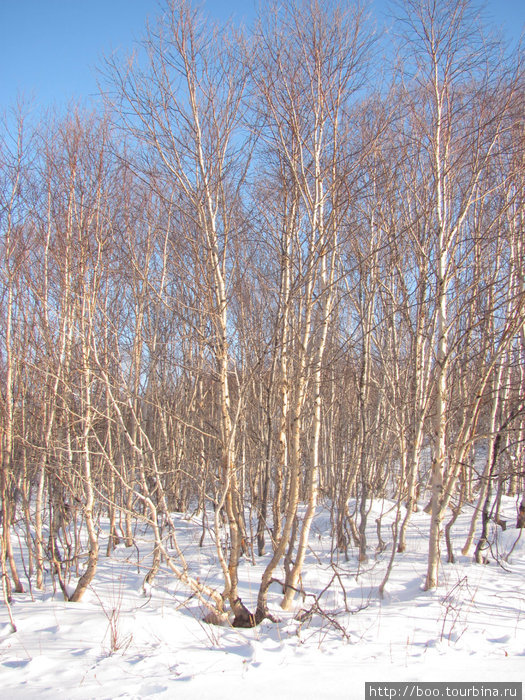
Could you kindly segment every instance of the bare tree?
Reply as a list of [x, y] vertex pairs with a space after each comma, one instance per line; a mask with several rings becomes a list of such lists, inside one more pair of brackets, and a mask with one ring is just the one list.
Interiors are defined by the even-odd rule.
[[447, 471], [455, 478], [457, 468], [452, 464], [447, 434], [450, 427], [451, 375], [454, 353], [452, 332], [457, 319], [451, 297], [465, 261], [464, 252], [468, 231], [467, 218], [473, 206], [484, 194], [482, 180], [487, 164], [495, 152], [505, 113], [505, 97], [495, 121], [488, 105], [501, 85], [500, 77], [494, 73], [495, 55], [477, 33], [473, 6], [464, 0], [437, 3], [433, 0], [418, 2], [408, 0], [404, 3], [407, 32], [404, 36], [409, 51], [407, 69], [413, 72], [413, 84], [419, 95], [418, 110], [420, 117], [419, 137], [427, 146], [431, 193], [428, 226], [437, 232], [429, 241], [434, 270], [436, 322], [434, 345], [435, 356], [433, 421], [435, 438], [433, 454], [430, 540], [426, 588], [437, 586], [441, 527], [444, 503], [448, 501], [453, 481], [444, 479]]

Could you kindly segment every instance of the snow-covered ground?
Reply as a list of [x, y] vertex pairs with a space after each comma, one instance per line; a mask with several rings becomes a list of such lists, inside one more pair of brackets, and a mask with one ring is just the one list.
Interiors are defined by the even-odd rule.
[[[390, 504], [374, 503], [369, 518], [370, 560], [359, 569], [355, 554], [333, 566], [330, 562], [331, 541], [328, 512], [320, 508], [311, 535], [309, 553], [301, 581], [306, 592], [318, 595], [333, 577], [333, 584], [318, 600], [322, 613], [296, 619], [299, 610], [312, 608], [314, 597], [299, 598], [294, 613], [283, 613], [278, 606], [280, 596], [277, 588], [271, 593], [273, 609], [281, 620], [277, 625], [268, 621], [253, 629], [237, 629], [204, 624], [201, 606], [168, 571], [161, 571], [147, 597], [142, 588], [150, 545], [147, 533], [137, 537], [137, 548], [118, 547], [111, 557], [101, 557], [95, 583], [80, 603], [64, 603], [60, 591], [53, 595], [49, 578], [47, 591], [14, 595], [12, 611], [17, 630], [13, 635], [5, 605], [0, 604], [0, 698], [140, 698], [154, 696], [169, 698], [234, 698], [247, 692], [249, 698], [363, 698], [367, 681], [522, 681], [525, 675], [525, 534], [513, 528], [500, 532], [492, 550], [501, 561], [479, 566], [460, 554], [468, 528], [470, 512], [462, 514], [453, 528], [458, 563], [442, 565], [440, 589], [429, 593], [422, 590], [426, 566], [428, 515], [421, 511], [413, 515], [407, 552], [396, 556], [393, 570], [382, 600], [378, 593], [390, 552], [374, 558], [375, 518]], [[177, 519], [181, 542], [195, 574], [213, 584], [213, 546], [198, 547], [200, 524]], [[253, 609], [266, 556], [256, 562], [244, 561], [240, 571], [242, 600]], [[510, 526], [515, 523], [515, 502], [507, 498], [505, 505]], [[387, 542], [391, 536], [387, 515], [381, 532]]]

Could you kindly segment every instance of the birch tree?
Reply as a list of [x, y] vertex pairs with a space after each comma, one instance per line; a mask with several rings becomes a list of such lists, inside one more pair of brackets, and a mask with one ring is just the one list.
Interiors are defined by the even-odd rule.
[[[482, 177], [487, 163], [494, 154], [504, 120], [505, 98], [495, 121], [488, 105], [495, 97], [502, 85], [499, 74], [494, 73], [495, 55], [487, 42], [483, 41], [476, 25], [473, 5], [465, 0], [453, 0], [438, 3], [433, 0], [418, 2], [406, 0], [404, 21], [409, 30], [404, 36], [408, 51], [407, 66], [414, 76], [412, 80], [422, 99], [419, 103], [420, 125], [419, 135], [428, 153], [428, 168], [431, 175], [431, 208], [427, 222], [434, 281], [436, 317], [434, 344], [434, 378], [432, 485], [430, 537], [426, 588], [434, 588], [438, 582], [441, 525], [444, 513], [457, 472], [456, 463], [452, 464], [448, 433], [450, 427], [451, 373], [454, 354], [451, 342], [454, 325], [458, 318], [450, 301], [465, 262], [464, 253], [468, 229], [467, 218], [475, 202], [484, 195]], [[448, 469], [453, 479], [444, 480]]]
[[[292, 212], [282, 245], [284, 267], [281, 274], [285, 324], [289, 322], [295, 362], [291, 364], [288, 355], [288, 325], [283, 325], [281, 345], [282, 418], [290, 414], [290, 436], [281, 428], [281, 466], [289, 464], [289, 481], [283, 526], [273, 556], [264, 573], [259, 595], [258, 613], [262, 614], [266, 607], [267, 589], [274, 570], [285, 553], [286, 580], [282, 608], [290, 609], [304, 561], [310, 529], [318, 498], [322, 412], [322, 380], [326, 346], [335, 300], [335, 282], [340, 230], [346, 209], [343, 180], [348, 162], [344, 155], [346, 120], [353, 93], [361, 87], [368, 41], [359, 9], [344, 11], [337, 7], [332, 10], [321, 3], [313, 2], [286, 8], [274, 8], [259, 25], [253, 76], [266, 122], [264, 138], [277, 157], [291, 193]], [[307, 390], [312, 398], [312, 423], [309, 454], [303, 457], [301, 446]], [[300, 490], [300, 473], [305, 468], [306, 511], [298, 532], [297, 550], [291, 563]], [[301, 272], [297, 283], [290, 279], [290, 253], [297, 257], [296, 268]], [[289, 312], [287, 297], [293, 287], [301, 290], [301, 300], [292, 300]], [[295, 391], [287, 392], [293, 371]]]
[[[210, 340], [216, 367], [216, 380], [220, 395], [219, 443], [221, 454], [221, 488], [216, 505], [216, 531], [217, 551], [225, 582], [223, 594], [239, 622], [248, 619], [248, 612], [239, 597], [237, 569], [243, 541], [243, 521], [235, 453], [236, 419], [230, 396], [229, 375], [231, 367], [228, 282], [232, 261], [230, 256], [233, 222], [247, 166], [247, 144], [240, 130], [243, 92], [246, 81], [245, 70], [234, 53], [230, 38], [203, 24], [199, 14], [187, 4], [173, 2], [166, 6], [165, 13], [155, 29], [151, 29], [145, 44], [149, 63], [147, 72], [142, 74], [139, 63], [123, 71], [113, 64], [113, 79], [119, 90], [123, 114], [133, 113], [127, 124], [144, 144], [163, 180], [168, 183], [184, 205], [188, 235], [196, 247], [196, 260], [202, 259], [207, 288], [205, 293], [206, 311], [213, 328], [213, 336]], [[223, 508], [227, 514], [231, 543], [229, 553], [222, 552], [219, 535], [219, 515]], [[192, 274], [197, 275], [201, 270], [194, 269]]]

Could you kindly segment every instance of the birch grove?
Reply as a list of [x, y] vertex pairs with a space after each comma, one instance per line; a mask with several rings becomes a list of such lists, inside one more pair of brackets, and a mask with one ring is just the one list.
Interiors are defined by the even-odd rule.
[[[167, 0], [130, 60], [109, 59], [102, 68], [104, 108], [30, 121], [18, 110], [5, 119], [0, 140], [0, 437], [1, 558], [4, 601], [34, 584], [41, 589], [58, 586], [67, 601], [78, 602], [95, 580], [98, 561], [119, 546], [136, 548], [138, 525], [153, 539], [143, 586], [150, 590], [162, 566], [202, 603], [207, 619], [248, 628], [272, 618], [267, 596], [278, 587], [284, 611], [308, 591], [304, 576], [314, 517], [322, 507], [330, 513], [333, 567], [354, 557], [359, 571], [387, 549], [388, 573], [407, 549], [407, 528], [417, 507], [429, 511], [428, 567], [419, 573], [427, 590], [439, 586], [440, 572], [458, 548], [483, 563], [491, 525], [502, 527], [498, 508], [504, 494], [516, 499], [516, 528], [525, 527], [524, 84], [520, 49], [509, 56], [478, 22], [477, 6], [469, 0], [406, 0], [398, 6], [392, 35], [380, 36], [358, 4], [313, 0], [264, 7], [249, 30], [216, 25], [186, 0]], [[179, 545], [176, 513], [201, 523], [200, 548], [212, 541], [221, 587], [211, 587], [192, 569]], [[238, 571], [243, 561], [261, 565], [254, 608], [241, 597]], [[395, 519], [387, 538], [378, 517], [376, 542], [366, 541], [373, 500], [386, 502]], [[472, 523], [466, 542], [456, 542], [453, 524], [467, 508]], [[398, 59], [386, 68], [377, 57], [385, 47]], [[17, 563], [22, 548], [29, 555], [22, 574]]]

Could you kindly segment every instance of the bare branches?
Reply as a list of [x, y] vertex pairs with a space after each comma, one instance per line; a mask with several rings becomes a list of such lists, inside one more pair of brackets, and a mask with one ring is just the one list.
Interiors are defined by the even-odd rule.
[[[453, 527], [464, 503], [477, 500], [468, 547], [478, 534], [477, 514], [496, 515], [505, 489], [515, 496], [523, 494], [525, 347], [523, 253], [523, 68], [506, 63], [472, 21], [476, 6], [466, 0], [406, 0], [398, 14], [403, 44], [393, 62], [389, 88], [376, 83], [375, 41], [361, 7], [322, 0], [264, 8], [248, 35], [214, 25], [187, 2], [167, 2], [136, 55], [124, 64], [110, 58], [106, 67], [109, 104], [104, 116], [73, 110], [66, 119], [47, 120], [26, 147], [24, 118], [0, 139], [0, 424], [3, 580], [7, 598], [11, 584], [21, 591], [11, 533], [23, 521], [29, 557], [28, 577], [44, 588], [50, 567], [68, 599], [78, 600], [95, 578], [101, 529], [108, 527], [107, 555], [121, 542], [133, 548], [137, 523], [146, 528], [153, 542], [145, 585], [152, 585], [163, 564], [204, 606], [238, 626], [251, 626], [270, 616], [271, 582], [283, 579], [283, 609], [294, 605], [320, 509], [329, 514], [334, 557], [365, 561], [370, 555], [367, 525], [379, 498], [390, 502], [378, 524], [377, 559], [390, 548], [384, 582], [406, 547], [411, 514], [431, 497], [431, 533], [426, 587], [437, 586], [443, 519], [452, 507], [446, 533], [450, 559], [454, 549]], [[203, 519], [199, 549], [211, 541], [222, 590], [202, 583], [179, 544], [176, 512]], [[240, 598], [239, 567], [263, 555], [270, 542], [253, 612]], [[308, 598], [303, 623], [316, 614], [344, 635], [336, 615], [322, 609], [322, 594]], [[380, 525], [395, 513], [391, 543], [382, 541]], [[335, 570], [330, 584], [346, 599], [344, 577]]]

